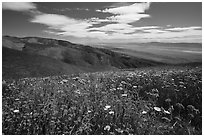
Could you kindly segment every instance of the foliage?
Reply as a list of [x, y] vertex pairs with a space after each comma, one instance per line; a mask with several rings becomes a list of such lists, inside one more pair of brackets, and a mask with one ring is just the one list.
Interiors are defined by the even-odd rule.
[[170, 67], [156, 67], [132, 70], [114, 71], [90, 73], [39, 78], [28, 78], [17, 80], [3, 80], [2, 93], [2, 130], [3, 134], [35, 134], [68, 135], [83, 134], [100, 135], [104, 134], [112, 135], [139, 134], [143, 135], [154, 134], [202, 134], [202, 67]]

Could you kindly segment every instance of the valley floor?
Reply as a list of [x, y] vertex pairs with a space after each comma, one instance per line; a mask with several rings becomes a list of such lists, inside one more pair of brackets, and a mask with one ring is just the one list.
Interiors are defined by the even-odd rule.
[[39, 78], [26, 78], [18, 80], [3, 80], [2, 93], [2, 130], [3, 134], [28, 134], [32, 135], [41, 134], [61, 135], [63, 134], [67, 135], [76, 134], [114, 135], [127, 134], [138, 135], [161, 134], [165, 135], [170, 134], [202, 134], [202, 66], [192, 67], [171, 67], [155, 67], [131, 70], [100, 72], [58, 76]]

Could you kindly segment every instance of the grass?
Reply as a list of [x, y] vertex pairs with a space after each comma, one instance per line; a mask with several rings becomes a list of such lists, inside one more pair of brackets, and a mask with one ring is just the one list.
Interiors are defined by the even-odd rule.
[[113, 71], [67, 75], [39, 78], [28, 78], [17, 80], [4, 80], [2, 92], [2, 130], [3, 134], [29, 134], [35, 135], [39, 134], [62, 135], [74, 135], [79, 134], [88, 135], [119, 135], [123, 134], [134, 135], [145, 135], [162, 134], [166, 135], [183, 134], [202, 134], [202, 70], [201, 66], [197, 67], [156, 67], [139, 69], [133, 70]]

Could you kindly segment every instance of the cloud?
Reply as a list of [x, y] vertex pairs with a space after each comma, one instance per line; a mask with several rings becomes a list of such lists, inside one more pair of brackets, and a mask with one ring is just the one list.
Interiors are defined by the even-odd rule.
[[116, 7], [107, 8], [103, 10], [97, 10], [98, 12], [109, 13], [113, 14], [115, 15], [107, 18], [112, 21], [116, 21], [120, 23], [130, 23], [140, 20], [142, 18], [147, 18], [151, 16], [147, 14], [144, 14], [146, 10], [148, 10], [150, 6], [150, 3], [137, 3], [133, 4], [124, 6]]
[[62, 12], [69, 11], [90, 11], [90, 9], [86, 8], [59, 8], [61, 9], [57, 8], [53, 8], [54, 11]]
[[145, 26], [141, 27], [135, 27], [136, 30], [140, 30], [151, 29], [157, 29], [161, 27], [158, 26]]
[[94, 11], [98, 12], [102, 12], [102, 10], [98, 9]]
[[112, 31], [116, 33], [131, 33], [135, 31], [132, 25], [126, 24], [109, 24], [101, 27], [95, 28], [91, 28], [87, 30], [92, 31], [94, 30], [95, 31], [104, 31], [102, 32]]
[[89, 39], [96, 39], [99, 43], [100, 41], [111, 42], [119, 42], [123, 43], [128, 42], [150, 42], [154, 41], [169, 42], [202, 42], [202, 32], [201, 27], [197, 26], [191, 26], [183, 28], [178, 28], [174, 27], [170, 28], [166, 28], [158, 26], [148, 26], [136, 27], [127, 23], [122, 22], [118, 22], [110, 24], [105, 25], [100, 27], [93, 27], [94, 24], [98, 24], [107, 19], [92, 18], [88, 19], [76, 19], [68, 17], [63, 15], [55, 14], [48, 14], [42, 13], [44, 14], [39, 14], [34, 16], [31, 22], [35, 23], [39, 23], [47, 26], [49, 30], [43, 31], [50, 34], [63, 36], [64, 37], [71, 36], [76, 38]]
[[[127, 3], [123, 5], [119, 4], [101, 10], [97, 10], [97, 12], [106, 13], [110, 13], [110, 16], [100, 19], [102, 18], [75, 19], [64, 15], [56, 14], [50, 14], [44, 13], [39, 11], [34, 3], [22, 2], [3, 2], [3, 10], [8, 10], [19, 11], [28, 13], [32, 13], [31, 16], [30, 22], [35, 23], [42, 24], [47, 26], [46, 30], [42, 30], [43, 32], [54, 35], [66, 37], [72, 37], [75, 41], [83, 39], [83, 41], [90, 42], [90, 41], [101, 42], [125, 43], [126, 42], [150, 42], [154, 41], [169, 42], [202, 42], [202, 27], [198, 26], [180, 27], [175, 27], [168, 25], [166, 27], [154, 26], [148, 26], [136, 27], [130, 24], [143, 18], [148, 18], [151, 16], [144, 12], [150, 8], [150, 3], [139, 3], [131, 4]], [[74, 9], [77, 10], [89, 10], [87, 9]]]
[[[95, 38], [99, 41], [112, 42], [149, 42], [153, 41], [170, 42], [174, 41], [181, 42], [201, 42], [202, 36], [202, 32], [201, 27], [197, 26], [193, 26], [182, 28], [165, 28], [158, 26], [151, 26], [135, 27], [129, 24], [125, 23], [117, 23], [109, 24], [99, 27], [93, 27], [93, 25], [98, 23], [100, 23], [96, 21], [100, 20], [102, 20], [97, 18], [85, 19], [83, 20], [71, 18], [63, 15], [55, 14], [43, 14], [37, 15], [30, 21], [34, 23], [39, 23], [47, 26], [49, 30], [45, 31], [45, 32], [66, 37], [66, 36], [70, 36], [78, 38], [84, 38], [91, 39]], [[183, 30], [181, 31], [171, 31], [173, 30]]]
[[108, 18], [109, 20], [121, 23], [130, 23], [140, 20], [142, 18], [146, 18], [151, 16], [147, 14], [122, 14], [124, 15], [120, 15], [112, 16]]
[[36, 15], [33, 19], [29, 20], [34, 23], [38, 23], [53, 27], [62, 26], [66, 24], [73, 24], [77, 22], [77, 21], [71, 18], [67, 17], [63, 15], [55, 14], [39, 14], [41, 15]]
[[20, 11], [27, 11], [37, 9], [36, 5], [34, 3], [26, 2], [3, 2], [2, 5], [3, 10], [7, 10]]
[[[150, 33], [156, 32], [160, 33], [162, 32], [166, 32], [159, 29], [161, 27], [157, 26], [151, 26], [135, 27], [134, 26], [124, 23], [117, 23], [115, 24], [111, 24], [105, 25], [101, 27], [95, 28], [90, 28], [87, 30], [92, 31], [97, 31], [106, 32], [110, 32], [110, 31], [114, 33], [127, 34], [129, 33], [129, 35], [136, 33], [139, 31], [142, 32], [152, 32]], [[127, 36], [128, 35], [124, 36], [127, 37]]]
[[[192, 29], [187, 29], [180, 31], [167, 31], [167, 29], [157, 29], [145, 30], [149, 32], [150, 33], [144, 33], [140, 34], [140, 41], [148, 42], [152, 41], [167, 42], [193, 42], [197, 43], [197, 42], [201, 43], [202, 41], [202, 30], [197, 30], [198, 27], [187, 27]], [[133, 33], [132, 38], [136, 38], [139, 36]]]
[[147, 29], [143, 30], [143, 32], [156, 33], [164, 33], [168, 32], [163, 30], [157, 29]]
[[88, 32], [87, 28], [89, 28], [93, 24], [95, 23], [88, 21], [90, 20], [80, 20], [68, 17], [63, 15], [55, 14], [44, 14], [46, 13], [34, 16], [34, 18], [30, 20], [33, 23], [37, 23], [42, 24], [48, 26], [49, 30], [50, 29], [56, 30], [61, 32], [55, 34], [58, 35], [64, 35], [69, 36], [82, 37], [86, 37], [90, 35]]
[[134, 14], [143, 13], [144, 13], [145, 10], [149, 9], [150, 5], [150, 3], [136, 3], [131, 5], [118, 7], [111, 8], [107, 8], [103, 10], [102, 11], [102, 12], [106, 12], [114, 14], [118, 14], [123, 15], [136, 13]]
[[196, 54], [202, 54], [202, 51], [195, 51], [185, 50], [181, 50], [181, 52], [184, 52]]
[[74, 10], [85, 11], [89, 11], [89, 9], [87, 8], [77, 8]]
[[169, 28], [164, 30], [175, 31], [182, 31], [191, 30], [198, 29], [202, 29], [202, 27], [198, 26], [193, 26], [189, 27], [183, 27]]

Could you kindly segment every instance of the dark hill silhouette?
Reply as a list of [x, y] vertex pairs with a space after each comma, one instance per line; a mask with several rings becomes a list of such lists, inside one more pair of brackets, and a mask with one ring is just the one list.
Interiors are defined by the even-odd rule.
[[35, 37], [30, 37], [20, 38], [7, 36], [3, 36], [3, 62], [2, 60], [3, 67], [3, 78], [10, 78], [33, 77], [37, 77], [53, 75], [70, 74], [83, 72], [104, 71], [102, 70], [122, 69], [131, 68], [146, 67], [151, 66], [162, 65], [162, 63], [156, 62], [134, 57], [119, 53], [114, 52], [106, 49], [96, 48], [88, 46], [76, 44], [67, 41], [51, 39]]

